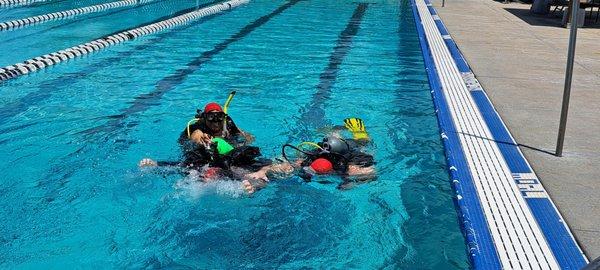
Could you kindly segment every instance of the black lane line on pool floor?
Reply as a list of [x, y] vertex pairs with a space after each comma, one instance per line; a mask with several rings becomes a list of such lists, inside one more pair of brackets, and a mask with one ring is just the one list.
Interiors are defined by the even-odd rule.
[[10, 42], [16, 40], [21, 40], [24, 38], [32, 36], [37, 36], [43, 33], [51, 31], [56, 29], [65, 27], [74, 24], [84, 21], [90, 20], [103, 17], [114, 15], [126, 12], [135, 9], [144, 7], [161, 3], [166, 0], [157, 0], [157, 1], [140, 4], [130, 7], [123, 8], [112, 12], [97, 15], [78, 19], [74, 20], [55, 26], [50, 27], [41, 31], [19, 36], [9, 39], [4, 40], [4, 42]]
[[[25, 111], [32, 106], [36, 105], [49, 98], [55, 89], [74, 84], [84, 78], [88, 75], [96, 72], [101, 69], [122, 61], [126, 60], [133, 54], [137, 52], [142, 51], [155, 44], [158, 43], [180, 31], [197, 25], [215, 16], [223, 14], [219, 13], [188, 24], [171, 31], [160, 33], [154, 38], [147, 40], [144, 44], [138, 45], [130, 50], [123, 52], [119, 52], [117, 56], [104, 59], [100, 62], [91, 65], [87, 68], [81, 71], [72, 73], [68, 73], [59, 77], [43, 83], [39, 86], [37, 91], [29, 93], [15, 101], [6, 104], [0, 108], [0, 124], [5, 123], [8, 119], [17, 115]], [[200, 9], [212, 5], [214, 2], [199, 5]], [[0, 132], [4, 132], [2, 129]]]
[[361, 23], [369, 4], [367, 3], [359, 3], [355, 9], [351, 18], [343, 31], [339, 34], [338, 39], [332, 53], [329, 58], [329, 62], [327, 66], [319, 76], [319, 84], [316, 86], [317, 92], [313, 94], [311, 102], [304, 107], [300, 109], [301, 115], [299, 121], [304, 124], [301, 126], [309, 128], [316, 128], [325, 126], [326, 122], [325, 117], [324, 102], [330, 98], [333, 87], [337, 79], [341, 64], [350, 50], [352, 45], [354, 36], [357, 34]]
[[[88, 160], [77, 158], [85, 152], [98, 151], [98, 149], [91, 149], [98, 144], [98, 137], [92, 137], [92, 144], [86, 144], [77, 150], [61, 158], [59, 162], [60, 166], [54, 165], [47, 175], [40, 180], [38, 185], [46, 187], [48, 196], [54, 198], [58, 188], [47, 187], [48, 184], [62, 187], [69, 177], [74, 174], [77, 170], [87, 165]], [[217, 53], [225, 49], [231, 43], [244, 37], [257, 28], [261, 26], [277, 15], [303, 0], [293, 0], [281, 6], [271, 13], [260, 18], [254, 21], [232, 36], [228, 40], [217, 45], [210, 52], [215, 52], [206, 59], [208, 51], [190, 62], [188, 66], [196, 63], [194, 71], [200, 68], [200, 64], [207, 62]], [[118, 131], [122, 132], [121, 127], [128, 129], [138, 124], [127, 124], [122, 121], [130, 115], [124, 113], [110, 118], [116, 118], [100, 126], [79, 132], [91, 136], [103, 131], [110, 135], [108, 131]], [[151, 93], [140, 96], [136, 99], [131, 107], [122, 111], [133, 111], [133, 108], [139, 108], [140, 101], [145, 103], [144, 110], [152, 106], [156, 106], [161, 97], [166, 92], [158, 93], [158, 83], [157, 88]], [[113, 148], [124, 151], [136, 141], [123, 140], [119, 139], [113, 143]], [[187, 72], [184, 76], [181, 72], [187, 69], [180, 69], [177, 73], [161, 80], [161, 82], [178, 74], [182, 74], [182, 78], [178, 80], [180, 84], [191, 72]], [[163, 90], [169, 92], [172, 88]], [[157, 95], [152, 95], [155, 91]], [[144, 102], [149, 102], [152, 104], [147, 104]]]
[[152, 92], [135, 97], [131, 106], [123, 110], [117, 115], [109, 116], [112, 120], [102, 125], [82, 131], [85, 135], [93, 135], [102, 132], [110, 133], [121, 128], [130, 128], [136, 126], [138, 123], [131, 123], [127, 124], [123, 121], [135, 114], [146, 111], [150, 108], [160, 104], [160, 99], [167, 93], [184, 82], [187, 77], [199, 69], [216, 55], [223, 51], [231, 44], [245, 37], [252, 32], [266, 23], [271, 19], [296, 4], [303, 0], [291, 0], [268, 14], [261, 17], [247, 25], [238, 32], [222, 42], [214, 46], [210, 51], [206, 51], [187, 64], [185, 68], [178, 69], [173, 74], [166, 77], [157, 82], [155, 88]]

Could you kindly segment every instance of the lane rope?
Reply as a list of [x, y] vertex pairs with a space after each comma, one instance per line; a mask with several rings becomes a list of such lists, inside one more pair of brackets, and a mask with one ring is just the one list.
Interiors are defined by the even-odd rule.
[[0, 0], [0, 7], [15, 6], [29, 5], [30, 4], [45, 2], [50, 1], [48, 0]]
[[48, 21], [64, 19], [75, 17], [81, 15], [100, 12], [113, 9], [147, 3], [157, 1], [155, 0], [124, 0], [122, 1], [117, 1], [108, 3], [89, 6], [62, 11], [40, 15], [30, 17], [22, 19], [18, 19], [5, 22], [0, 22], [0, 31], [4, 31], [42, 23]]
[[194, 11], [159, 22], [121, 32], [101, 38], [92, 41], [55, 52], [27, 60], [23, 62], [0, 68], [0, 81], [4, 81], [28, 74], [58, 63], [94, 52], [118, 44], [167, 29], [171, 28], [208, 16], [223, 12], [232, 9], [249, 2], [249, 0], [231, 0], [222, 3]]

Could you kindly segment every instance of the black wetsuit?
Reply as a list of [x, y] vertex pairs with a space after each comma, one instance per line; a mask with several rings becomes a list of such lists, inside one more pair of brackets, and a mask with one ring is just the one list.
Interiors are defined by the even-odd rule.
[[230, 170], [232, 166], [244, 169], [250, 171], [256, 171], [265, 166], [270, 165], [272, 161], [264, 158], [260, 158], [261, 154], [258, 147], [250, 146], [242, 146], [236, 148], [226, 155], [221, 155], [217, 154], [215, 149], [210, 150], [205, 148], [202, 146], [197, 146], [195, 149], [185, 152], [183, 156], [183, 161], [178, 161], [174, 162], [170, 161], [159, 161], [158, 166], [179, 166], [186, 169], [191, 169], [198, 170], [207, 165], [210, 167], [217, 167], [222, 169], [226, 172]]
[[[189, 133], [188, 132], [188, 126], [182, 131], [179, 137], [178, 142], [182, 148], [182, 160], [184, 161], [178, 163], [186, 168], [200, 168], [212, 162], [217, 159], [212, 149], [207, 149], [202, 145], [197, 144], [190, 140], [188, 134], [192, 134], [194, 131], [199, 130], [205, 133], [210, 134], [209, 130], [204, 121], [200, 116], [201, 120], [189, 126]], [[236, 145], [242, 134], [231, 118], [227, 115], [227, 128], [229, 135], [226, 140], [233, 145]], [[173, 165], [171, 161], [168, 165]]]
[[[227, 116], [227, 128], [229, 136], [225, 139], [230, 143], [236, 143], [240, 138], [242, 133], [229, 116]], [[187, 126], [182, 132], [177, 142], [181, 145], [184, 152], [192, 151], [197, 145], [191, 142], [188, 136], [188, 131]], [[208, 132], [208, 128], [203, 120], [201, 120], [189, 126], [189, 134], [191, 135], [194, 131], [199, 130], [205, 133], [210, 134], [210, 132]]]
[[[249, 170], [255, 171], [271, 163], [271, 160], [259, 158], [260, 154], [259, 147], [245, 146], [241, 146], [243, 138], [242, 133], [229, 116], [227, 116], [227, 128], [229, 136], [225, 138], [230, 145], [237, 146], [231, 153], [224, 155], [218, 155], [216, 149], [208, 149], [203, 145], [195, 143], [188, 138], [188, 128], [186, 127], [179, 136], [178, 142], [182, 148], [182, 161], [175, 162], [167, 161], [159, 162], [159, 165], [178, 166], [189, 169], [194, 169], [198, 170], [207, 165], [211, 167], [218, 167], [228, 171], [231, 165]], [[201, 130], [209, 135], [208, 128], [203, 120], [201, 120], [189, 126], [189, 135], [197, 130]]]

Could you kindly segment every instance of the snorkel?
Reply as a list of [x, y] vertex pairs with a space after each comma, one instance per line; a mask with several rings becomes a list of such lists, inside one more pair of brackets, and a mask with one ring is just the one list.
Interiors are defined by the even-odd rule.
[[225, 116], [223, 121], [223, 125], [222, 136], [227, 138], [228, 134], [229, 136], [227, 127], [228, 109], [231, 102], [236, 93], [236, 91], [232, 91], [229, 95], [223, 107], [223, 111], [225, 114]]

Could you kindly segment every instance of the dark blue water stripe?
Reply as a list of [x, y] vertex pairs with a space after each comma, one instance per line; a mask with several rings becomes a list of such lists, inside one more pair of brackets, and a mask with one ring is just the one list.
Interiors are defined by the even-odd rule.
[[319, 83], [316, 87], [318, 91], [312, 97], [312, 101], [306, 106], [300, 110], [301, 114], [299, 121], [306, 124], [313, 128], [323, 127], [327, 124], [325, 118], [325, 111], [323, 107], [324, 102], [331, 96], [332, 89], [336, 81], [342, 62], [350, 50], [352, 45], [353, 37], [357, 34], [368, 5], [367, 3], [359, 3], [355, 9], [351, 18], [345, 28], [340, 34], [332, 53], [329, 58], [329, 63], [319, 77]]
[[[579, 269], [586, 265], [586, 259], [577, 245], [574, 238], [569, 232], [565, 222], [561, 218], [558, 212], [549, 198], [526, 198], [526, 201], [532, 213], [541, 229], [556, 260], [562, 269]], [[500, 117], [494, 109], [490, 101], [483, 91], [472, 91], [471, 93], [489, 129], [512, 173], [531, 172], [531, 169], [521, 152], [517, 150], [517, 146], [509, 134]], [[452, 39], [447, 39], [446, 44], [450, 43], [457, 50], [452, 54], [455, 62], [464, 61], [464, 56], [460, 52]], [[441, 32], [447, 31], [441, 20], [437, 20], [436, 25]], [[470, 68], [465, 72], [472, 72]]]
[[[31, 107], [38, 104], [51, 97], [52, 93], [58, 88], [64, 88], [77, 82], [91, 74], [106, 67], [117, 64], [122, 61], [126, 61], [133, 54], [144, 50], [158, 43], [180, 31], [196, 25], [208, 19], [223, 14], [219, 13], [185, 25], [175, 28], [175, 30], [160, 33], [154, 38], [147, 40], [144, 44], [138, 45], [127, 51], [119, 52], [116, 56], [105, 59], [99, 62], [95, 63], [80, 71], [75, 73], [69, 73], [52, 80], [43, 82], [39, 86], [37, 91], [31, 92], [15, 101], [6, 104], [0, 108], [0, 124], [5, 123], [10, 118], [21, 113]], [[220, 0], [200, 5], [201, 8], [224, 1]]]
[[424, 31], [416, 6], [415, 0], [411, 0], [417, 31], [419, 35], [420, 42], [434, 102], [437, 112], [438, 121], [440, 129], [448, 138], [443, 140], [450, 174], [453, 181], [453, 187], [457, 196], [456, 202], [459, 207], [461, 224], [464, 232], [469, 250], [469, 257], [475, 269], [501, 269], [498, 254], [485, 219], [483, 209], [477, 194], [471, 174], [467, 164], [465, 154], [459, 139], [452, 119], [451, 114], [443, 94], [438, 73], [429, 48]]
[[125, 120], [134, 115], [145, 111], [160, 104], [161, 98], [167, 93], [174, 89], [185, 81], [187, 77], [198, 70], [205, 64], [212, 60], [214, 56], [226, 49], [229, 45], [242, 39], [266, 23], [274, 17], [275, 17], [302, 0], [292, 0], [282, 5], [270, 13], [261, 17], [247, 25], [238, 32], [222, 42], [214, 46], [212, 50], [206, 51], [185, 65], [187, 66], [177, 70], [172, 74], [160, 80], [152, 92], [135, 97], [130, 107], [122, 110], [120, 114], [111, 116], [112, 120], [102, 125], [85, 130], [83, 133], [88, 134], [96, 134], [99, 132], [104, 132], [109, 133], [124, 128], [136, 127], [137, 123], [130, 123], [125, 125]]
[[[50, 27], [43, 30], [32, 33], [26, 35], [22, 35], [9, 39], [4, 40], [4, 42], [10, 42], [16, 40], [20, 40], [27, 37], [40, 35], [42, 33], [48, 32], [56, 29], [65, 27], [70, 25], [89, 20], [118, 14], [126, 12], [135, 9], [160, 3], [165, 0], [158, 0], [158, 1], [147, 3], [141, 4], [134, 6], [122, 8], [117, 10], [106, 13], [101, 13], [101, 14], [88, 17], [82, 17], [78, 19], [74, 20], [55, 26]], [[120, 30], [119, 33], [124, 30]]]

